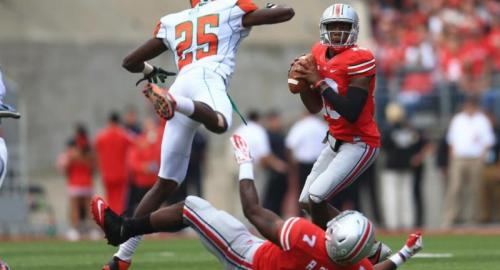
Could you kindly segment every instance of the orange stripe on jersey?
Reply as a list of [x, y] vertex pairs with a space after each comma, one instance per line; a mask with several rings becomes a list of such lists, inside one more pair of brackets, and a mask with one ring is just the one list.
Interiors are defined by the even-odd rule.
[[153, 37], [156, 37], [159, 31], [161, 26], [161, 22], [159, 21], [158, 21], [153, 32]]
[[241, 8], [245, 13], [248, 13], [256, 10], [257, 8], [257, 6], [250, 0], [238, 0], [236, 4], [237, 4], [237, 6]]

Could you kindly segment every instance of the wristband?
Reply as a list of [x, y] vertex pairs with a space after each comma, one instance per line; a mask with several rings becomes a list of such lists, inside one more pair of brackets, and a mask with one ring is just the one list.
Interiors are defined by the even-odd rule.
[[143, 74], [148, 75], [152, 73], [154, 69], [154, 67], [150, 64], [146, 62], [144, 62], [144, 68], [142, 72]]
[[393, 262], [396, 266], [397, 267], [401, 266], [406, 260], [405, 256], [399, 252], [389, 257], [389, 260]]
[[239, 179], [240, 181], [245, 179], [250, 180], [254, 180], [253, 164], [250, 162], [246, 163], [244, 163], [240, 165], [239, 174]]

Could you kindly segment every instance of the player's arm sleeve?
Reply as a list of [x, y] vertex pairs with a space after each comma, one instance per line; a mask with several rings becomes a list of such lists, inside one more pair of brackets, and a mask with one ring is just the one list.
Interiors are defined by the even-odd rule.
[[324, 82], [320, 86], [320, 90], [323, 97], [326, 101], [332, 105], [336, 112], [337, 112], [348, 121], [352, 123], [356, 122], [360, 115], [363, 109], [365, 104], [368, 97], [368, 90], [358, 87], [348, 87], [347, 93], [344, 97], [340, 95]]
[[231, 28], [232, 31], [237, 32], [244, 31], [249, 32], [250, 28], [245, 28], [243, 25], [243, 18], [245, 15], [258, 9], [258, 7], [250, 0], [237, 0], [234, 6], [231, 10], [230, 13], [230, 17], [229, 21]]
[[166, 23], [165, 23], [161, 20], [159, 20], [156, 25], [153, 32], [153, 37], [156, 38], [161, 39], [167, 48], [170, 49], [170, 47], [167, 41], [166, 42], [167, 34], [167, 29], [168, 27]]
[[369, 50], [357, 48], [357, 50], [352, 59], [348, 64], [347, 69], [347, 74], [350, 79], [360, 77], [367, 77], [374, 76], [376, 72], [376, 64], [375, 59], [373, 55]]
[[296, 217], [292, 217], [285, 221], [282, 227], [279, 231], [278, 236], [279, 242], [279, 246], [283, 249], [281, 250], [287, 251], [291, 250], [297, 243], [301, 232], [300, 225], [304, 221], [300, 218]]

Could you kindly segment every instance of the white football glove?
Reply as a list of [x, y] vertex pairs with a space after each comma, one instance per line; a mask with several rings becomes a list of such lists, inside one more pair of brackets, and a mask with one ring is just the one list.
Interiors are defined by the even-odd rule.
[[244, 138], [237, 134], [233, 134], [230, 139], [233, 147], [234, 153], [236, 160], [239, 165], [246, 163], [251, 163], [253, 159], [252, 159], [248, 145]]
[[388, 258], [390, 259], [389, 260], [393, 262], [396, 266], [397, 267], [404, 263], [413, 256], [420, 251], [423, 247], [422, 235], [421, 232], [417, 231], [417, 232], [410, 234], [404, 247], [397, 253]]
[[422, 236], [421, 232], [418, 231], [409, 235], [407, 241], [405, 245], [400, 251], [405, 258], [408, 259], [410, 258], [417, 253], [423, 248], [423, 243]]

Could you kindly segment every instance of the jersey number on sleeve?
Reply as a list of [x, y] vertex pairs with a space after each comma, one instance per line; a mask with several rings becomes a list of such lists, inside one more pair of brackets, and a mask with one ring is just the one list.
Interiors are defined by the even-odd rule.
[[184, 66], [193, 62], [194, 48], [190, 50], [193, 45], [193, 35], [196, 35], [196, 49], [195, 54], [196, 60], [209, 56], [217, 54], [218, 42], [218, 38], [216, 34], [212, 33], [206, 33], [207, 26], [213, 28], [219, 27], [219, 18], [218, 14], [211, 14], [197, 18], [197, 28], [194, 30], [193, 21], [185, 21], [175, 26], [175, 35], [176, 39], [182, 39], [178, 44], [176, 48], [176, 52], [178, 56], [178, 66], [179, 70]]

